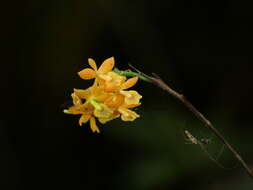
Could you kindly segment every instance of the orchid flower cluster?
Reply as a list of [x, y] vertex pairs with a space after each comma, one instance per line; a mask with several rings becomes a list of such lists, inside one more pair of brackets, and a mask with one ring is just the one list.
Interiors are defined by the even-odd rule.
[[94, 59], [88, 59], [88, 63], [91, 68], [86, 68], [77, 73], [81, 78], [85, 80], [89, 80], [93, 79], [94, 81], [93, 85], [86, 89], [74, 89], [74, 91], [71, 95], [73, 102], [73, 106], [69, 107], [70, 108], [64, 110], [64, 113], [77, 115], [81, 115], [79, 122], [80, 126], [85, 123], [90, 122], [90, 127], [93, 132], [100, 132], [100, 131], [96, 124], [96, 119], [103, 124], [109, 121], [119, 117], [124, 121], [132, 121], [139, 117], [141, 117], [131, 109], [141, 105], [140, 100], [142, 97], [137, 91], [131, 90], [127, 90], [135, 85], [138, 81], [138, 77], [134, 77], [127, 79], [127, 77], [120, 75], [116, 72], [113, 71], [113, 69], [115, 62], [113, 57], [106, 59], [98, 69]]

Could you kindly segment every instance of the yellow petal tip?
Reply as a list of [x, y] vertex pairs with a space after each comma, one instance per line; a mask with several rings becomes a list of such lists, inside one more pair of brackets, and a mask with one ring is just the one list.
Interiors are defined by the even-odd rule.
[[98, 70], [100, 73], [106, 73], [112, 70], [114, 66], [114, 57], [111, 57], [107, 59], [103, 62]]
[[93, 69], [87, 68], [85, 69], [84, 69], [79, 72], [78, 71], [78, 75], [81, 76], [79, 77], [85, 80], [87, 80], [92, 79], [96, 77], [96, 73]]

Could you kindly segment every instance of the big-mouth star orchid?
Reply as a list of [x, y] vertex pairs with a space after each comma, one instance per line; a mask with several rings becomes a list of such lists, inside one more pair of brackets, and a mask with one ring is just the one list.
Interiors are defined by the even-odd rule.
[[88, 63], [91, 68], [86, 68], [77, 73], [82, 79], [87, 80], [94, 79], [94, 82], [92, 86], [86, 89], [74, 89], [74, 92], [72, 93], [73, 105], [69, 108], [64, 110], [65, 113], [77, 115], [80, 114], [79, 125], [81, 125], [90, 121], [90, 126], [93, 132], [100, 132], [96, 124], [96, 119], [103, 124], [109, 121], [119, 117], [124, 121], [133, 121], [140, 116], [130, 109], [141, 105], [140, 100], [142, 97], [137, 91], [131, 90], [127, 90], [133, 86], [138, 82], [138, 77], [133, 77], [128, 79], [124, 76], [122, 76], [112, 70], [114, 66], [114, 57], [106, 59], [98, 69], [94, 59], [88, 59]]

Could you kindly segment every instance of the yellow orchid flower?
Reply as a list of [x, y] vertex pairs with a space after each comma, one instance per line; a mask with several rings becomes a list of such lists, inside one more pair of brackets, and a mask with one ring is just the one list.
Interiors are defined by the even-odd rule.
[[128, 79], [124, 76], [122, 76], [114, 72], [108, 72], [106, 75], [106, 77], [110, 78], [110, 80], [106, 80], [103, 82], [101, 83], [100, 81], [100, 85], [103, 86], [106, 92], [116, 92], [121, 90], [125, 90], [132, 87], [133, 86], [137, 83], [138, 79], [138, 77], [134, 77], [127, 80], [125, 79]]
[[131, 105], [134, 104], [132, 105], [136, 104], [139, 104], [139, 101], [142, 97], [138, 92], [133, 90], [127, 91], [125, 90], [130, 88], [132, 87], [137, 83], [138, 79], [138, 77], [134, 77], [127, 80], [127, 81], [123, 83], [119, 92], [121, 94], [124, 96], [125, 96], [125, 104]]
[[103, 89], [97, 87], [97, 85], [92, 85], [94, 86], [87, 88], [89, 89], [82, 90], [84, 89], [74, 89], [75, 94], [80, 98], [89, 101], [92, 99], [96, 100], [94, 101], [102, 102], [109, 97], [109, 94], [105, 93], [103, 90]]
[[75, 104], [69, 108], [64, 110], [64, 113], [78, 115], [76, 114], [81, 114], [81, 116], [79, 120], [79, 123], [80, 127], [83, 123], [87, 123], [90, 119], [90, 126], [93, 132], [100, 132], [96, 124], [95, 119], [93, 115], [94, 107], [93, 107], [89, 104], [85, 103], [83, 104], [81, 99], [74, 93], [71, 94], [73, 100], [73, 104]]
[[97, 66], [96, 63], [93, 59], [89, 58], [88, 61], [88, 62], [91, 67], [92, 68], [86, 68], [77, 73], [83, 79], [87, 80], [91, 79], [98, 78], [105, 80], [109, 80], [112, 79], [104, 74], [113, 70], [114, 64], [114, 57], [112, 57], [107, 59], [106, 59], [101, 65], [97, 70]]
[[[132, 96], [133, 96], [128, 99], [124, 96], [121, 94], [117, 94], [113, 96], [111, 96], [107, 99], [105, 100], [104, 104], [111, 108], [115, 110], [114, 113], [118, 113], [117, 116], [118, 118], [121, 113], [121, 119], [124, 121], [132, 121], [139, 117], [140, 116], [133, 111], [129, 109], [132, 108], [134, 108], [141, 105], [139, 101], [141, 97], [136, 91], [132, 91], [134, 92]], [[112, 119], [108, 119], [110, 120], [114, 119], [113, 117]], [[138, 97], [135, 97], [136, 96]]]
[[74, 92], [79, 98], [87, 100], [86, 101], [86, 103], [88, 103], [93, 106], [94, 109], [93, 114], [96, 117], [103, 123], [112, 119], [115, 118], [114, 110], [115, 110], [113, 106], [109, 107], [104, 103], [107, 102], [112, 96], [113, 98], [113, 94], [109, 93], [106, 93], [102, 90], [104, 89], [99, 87], [101, 86], [98, 86], [96, 82], [95, 82], [92, 87], [89, 88], [85, 90], [79, 89], [74, 89]]
[[108, 107], [112, 107], [118, 111], [121, 115], [121, 119], [124, 121], [132, 121], [139, 117], [140, 116], [129, 108], [134, 108], [142, 104], [139, 102], [142, 97], [138, 92], [133, 90], [127, 91], [126, 90], [126, 89], [130, 88], [136, 84], [138, 80], [138, 78], [137, 77], [133, 77], [122, 83], [121, 84], [117, 90], [118, 90], [118, 94], [115, 95], [110, 97], [111, 98], [106, 99], [105, 103]]
[[136, 91], [132, 90], [128, 91], [122, 91], [124, 90], [120, 91], [120, 95], [121, 94], [125, 96], [125, 101], [124, 99], [125, 104], [131, 105], [132, 104], [138, 104], [140, 99], [143, 97]]
[[103, 102], [111, 96], [111, 94], [105, 93], [102, 88], [98, 88], [100, 87], [95, 82], [93, 86], [85, 90], [79, 89], [74, 89], [75, 94], [80, 98], [85, 99], [87, 103], [90, 103], [94, 108], [94, 115], [99, 118], [101, 117], [103, 118], [110, 117], [110, 116], [113, 112], [113, 110], [108, 107]]
[[107, 92], [115, 92], [119, 90], [120, 88], [121, 90], [121, 85], [125, 83], [126, 79], [126, 77], [124, 76], [118, 75], [117, 73], [113, 72], [108, 72], [106, 75], [107, 78], [109, 78], [109, 80], [107, 80], [100, 82], [100, 84], [104, 89]]
[[106, 118], [98, 118], [99, 122], [103, 124], [105, 124], [107, 122], [117, 118], [120, 117], [120, 113], [117, 111], [115, 111], [110, 117]]
[[135, 112], [131, 110], [130, 109], [130, 108], [134, 108], [140, 105], [141, 104], [134, 104], [130, 105], [125, 104], [121, 105], [118, 109], [119, 113], [121, 113], [121, 119], [124, 121], [133, 121], [137, 118], [141, 116], [139, 115]]
[[111, 96], [110, 96], [104, 101], [105, 105], [109, 106], [108, 107], [116, 109], [121, 106], [124, 102], [125, 97], [123, 95], [116, 93], [118, 94], [113, 94], [113, 92]]
[[100, 132], [96, 124], [96, 119], [103, 124], [116, 118], [120, 117], [124, 121], [132, 121], [141, 116], [130, 109], [134, 108], [140, 105], [140, 100], [142, 97], [137, 91], [131, 90], [127, 90], [135, 85], [138, 81], [138, 77], [133, 77], [129, 79], [113, 71], [112, 70], [114, 66], [114, 58], [112, 57], [105, 60], [97, 70], [96, 62], [92, 59], [88, 59], [88, 62], [91, 68], [86, 68], [82, 70], [78, 73], [81, 78], [86, 80], [91, 79], [95, 79], [95, 80], [92, 86], [86, 89], [74, 89], [74, 91], [71, 95], [73, 100], [73, 106], [66, 110], [64, 110], [65, 113], [77, 115], [80, 114], [79, 124], [81, 125], [90, 121], [90, 127], [93, 132]]
[[104, 104], [100, 104], [100, 107], [99, 108], [94, 110], [94, 115], [98, 118], [110, 118], [112, 115], [114, 111], [114, 110], [108, 107]]
[[117, 91], [124, 96], [125, 96], [125, 103], [128, 104], [138, 104], [140, 99], [143, 97], [138, 93], [139, 92], [133, 90], [127, 91], [125, 90], [132, 87], [137, 83], [138, 79], [138, 77], [134, 77], [127, 80], [126, 81], [126, 77], [121, 76], [116, 73], [112, 72], [110, 72], [105, 75], [111, 77], [111, 80], [107, 81], [104, 82], [104, 90], [107, 92], [117, 92]]

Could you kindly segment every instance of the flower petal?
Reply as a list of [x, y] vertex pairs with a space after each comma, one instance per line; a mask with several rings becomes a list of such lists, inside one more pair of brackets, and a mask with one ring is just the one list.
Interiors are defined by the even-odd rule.
[[74, 93], [71, 94], [71, 95], [73, 102], [74, 105], [81, 105], [82, 104], [82, 100]]
[[72, 106], [68, 109], [66, 109], [65, 108], [64, 113], [69, 114], [77, 115], [82, 114], [83, 114], [82, 106], [80, 105], [76, 106]]
[[105, 105], [103, 104], [99, 104], [101, 105], [101, 109], [95, 109], [94, 111], [94, 115], [98, 118], [107, 118], [111, 117], [112, 113], [113, 115], [113, 110]]
[[120, 113], [118, 112], [114, 112], [110, 117], [106, 118], [98, 118], [99, 122], [103, 124], [105, 124], [105, 123], [114, 119], [120, 116]]
[[84, 69], [79, 72], [78, 71], [78, 75], [81, 76], [79, 77], [85, 80], [87, 80], [92, 79], [96, 77], [96, 73], [93, 69], [87, 68], [85, 69]]
[[130, 88], [136, 84], [138, 80], [138, 77], [134, 77], [129, 79], [124, 83], [123, 83], [121, 87], [123, 90], [126, 89]]
[[106, 99], [104, 103], [109, 107], [114, 108], [116, 108], [120, 106], [124, 103], [124, 98], [125, 98], [124, 96], [120, 94], [116, 94], [116, 95], [111, 96], [107, 99]]
[[93, 132], [97, 132], [100, 133], [100, 132], [96, 124], [95, 118], [93, 117], [91, 117], [90, 120], [90, 127]]
[[96, 63], [93, 59], [89, 58], [88, 61], [89, 65], [96, 71], [97, 71], [97, 67]]
[[105, 74], [103, 74], [99, 73], [98, 75], [99, 79], [101, 79], [106, 81], [110, 81], [113, 79], [111, 77]]
[[91, 115], [88, 115], [84, 114], [80, 117], [79, 121], [79, 125], [82, 126], [82, 123], [87, 123], [91, 117]]
[[120, 89], [119, 86], [113, 85], [110, 85], [106, 86], [104, 90], [106, 91], [104, 92], [114, 92], [119, 90]]
[[101, 65], [98, 70], [98, 72], [102, 73], [106, 73], [112, 70], [114, 66], [114, 57], [113, 57], [106, 59]]
[[63, 112], [67, 114], [72, 114], [68, 109], [64, 109]]
[[124, 105], [125, 108], [135, 108], [141, 105], [141, 103], [137, 104], [134, 104]]
[[108, 99], [109, 96], [111, 96], [107, 93], [102, 93], [98, 95], [96, 95], [96, 101], [100, 102], [104, 102], [107, 98]]
[[81, 89], [74, 89], [74, 92], [76, 96], [83, 99], [87, 99], [91, 96], [91, 92], [90, 88], [89, 88], [85, 90]]
[[111, 77], [111, 80], [105, 80], [105, 90], [106, 92], [110, 92], [119, 91], [121, 88], [122, 84], [126, 81], [126, 77], [124, 76], [119, 75], [113, 72], [109, 72], [105, 75]]
[[136, 91], [132, 90], [128, 91], [122, 91], [124, 90], [120, 91], [120, 95], [121, 94], [125, 96], [125, 103], [128, 104], [139, 104], [139, 100], [143, 97]]
[[121, 119], [124, 121], [132, 121], [141, 116], [138, 115], [138, 114], [133, 111], [130, 110], [126, 108], [122, 107], [121, 109], [120, 107], [118, 111], [121, 113]]

